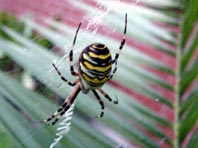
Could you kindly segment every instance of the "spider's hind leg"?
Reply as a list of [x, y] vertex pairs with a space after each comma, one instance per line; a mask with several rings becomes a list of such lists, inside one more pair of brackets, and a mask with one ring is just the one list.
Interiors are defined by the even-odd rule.
[[104, 114], [104, 109], [105, 107], [103, 102], [98, 94], [95, 90], [92, 90], [93, 94], [97, 97], [96, 98], [98, 101], [101, 107], [101, 111], [100, 115], [96, 116], [98, 118], [102, 118]]
[[118, 104], [118, 100], [116, 96], [116, 100], [113, 100], [105, 91], [100, 88], [98, 89], [103, 96], [111, 102], [115, 103], [113, 104]]
[[64, 102], [58, 109], [58, 110], [53, 113], [50, 117], [40, 122], [43, 122], [49, 125], [55, 125], [58, 121], [63, 115], [67, 110], [66, 111], [66, 106], [68, 110], [69, 109], [71, 105], [66, 102]]
[[81, 89], [80, 84], [78, 84], [75, 88], [71, 94], [65, 101], [58, 109], [58, 110], [53, 113], [50, 117], [40, 122], [43, 122], [49, 125], [55, 125], [59, 120], [68, 110], [71, 106], [75, 100], [77, 96]]

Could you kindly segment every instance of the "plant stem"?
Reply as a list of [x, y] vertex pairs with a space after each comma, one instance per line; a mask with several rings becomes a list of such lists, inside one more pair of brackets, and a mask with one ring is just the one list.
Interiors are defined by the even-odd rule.
[[181, 98], [180, 93], [181, 95], [180, 90], [180, 81], [181, 77], [180, 79], [181, 73], [181, 49], [179, 48], [177, 49], [176, 60], [177, 64], [176, 65], [176, 73], [175, 75], [176, 79], [175, 94], [174, 110], [174, 148], [178, 148], [180, 147], [179, 138], [179, 125], [180, 127], [179, 120], [179, 114], [180, 100]]

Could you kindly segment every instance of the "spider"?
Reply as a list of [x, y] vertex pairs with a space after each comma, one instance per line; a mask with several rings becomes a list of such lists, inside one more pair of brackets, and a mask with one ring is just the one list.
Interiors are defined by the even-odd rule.
[[[119, 55], [125, 43], [125, 38], [127, 27], [127, 14], [125, 14], [125, 26], [122, 40], [118, 50], [116, 54], [115, 55], [114, 59], [112, 59], [111, 54], [108, 48], [105, 44], [99, 43], [95, 43], [91, 44], [83, 49], [80, 55], [78, 62], [78, 72], [75, 71], [73, 65], [73, 51], [76, 41], [77, 36], [81, 25], [81, 22], [80, 22], [76, 31], [71, 49], [69, 55], [70, 68], [71, 74], [78, 78], [74, 81], [76, 82], [71, 82], [66, 79], [61, 73], [54, 63], [52, 64], [57, 73], [61, 79], [69, 85], [75, 87], [73, 91], [70, 95], [58, 109], [58, 110], [53, 113], [50, 117], [42, 121], [40, 121], [54, 126], [63, 115], [70, 107], [75, 100], [80, 91], [81, 91], [85, 94], [86, 94], [90, 91], [92, 91], [95, 96], [101, 107], [101, 111], [100, 115], [96, 116], [99, 118], [102, 118], [104, 114], [104, 109], [105, 107], [103, 102], [98, 94], [97, 90], [107, 99], [115, 104], [118, 104], [118, 100], [113, 101], [111, 97], [103, 90], [101, 89], [102, 85], [112, 78], [115, 73], [117, 69], [117, 61], [119, 57]], [[113, 64], [115, 64], [113, 70], [112, 68]]]

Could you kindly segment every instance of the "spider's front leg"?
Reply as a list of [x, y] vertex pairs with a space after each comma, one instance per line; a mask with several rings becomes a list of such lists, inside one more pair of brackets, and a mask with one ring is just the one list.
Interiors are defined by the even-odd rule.
[[67, 80], [64, 76], [62, 76], [61, 72], [60, 72], [54, 63], [52, 64], [54, 68], [62, 80], [66, 82], [67, 84], [71, 86], [75, 86], [79, 81], [79, 80], [78, 78], [75, 82], [71, 82]]
[[115, 62], [115, 66], [113, 70], [111, 75], [109, 76], [108, 80], [112, 79], [114, 75], [117, 70], [117, 59]]
[[113, 60], [112, 59], [112, 64], [115, 64], [115, 66], [113, 70], [111, 75], [110, 75], [109, 79], [111, 79], [115, 73], [117, 69], [117, 61], [121, 52], [122, 48], [124, 47], [126, 35], [127, 27], [127, 14], [125, 14], [125, 29], [124, 27], [123, 37], [118, 50]]
[[74, 71], [73, 62], [73, 51], [77, 37], [79, 29], [80, 29], [81, 23], [82, 22], [80, 22], [76, 31], [72, 46], [69, 54], [70, 68], [71, 74], [75, 76], [76, 76], [80, 75], [78, 73]]

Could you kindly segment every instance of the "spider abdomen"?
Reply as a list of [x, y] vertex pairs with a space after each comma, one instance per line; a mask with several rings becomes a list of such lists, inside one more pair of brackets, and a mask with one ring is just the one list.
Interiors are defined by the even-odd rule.
[[100, 87], [108, 80], [111, 73], [112, 65], [112, 61], [111, 54], [109, 50], [106, 45], [99, 43], [96, 43], [92, 44], [83, 49], [79, 59], [79, 72], [83, 87], [87, 91], [90, 89], [95, 89]]

